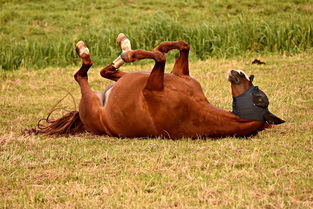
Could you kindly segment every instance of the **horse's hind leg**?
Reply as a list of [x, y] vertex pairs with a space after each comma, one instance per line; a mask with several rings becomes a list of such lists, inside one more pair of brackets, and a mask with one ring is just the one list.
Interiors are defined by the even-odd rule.
[[187, 42], [183, 41], [169, 41], [165, 42], [162, 42], [159, 46], [154, 49], [156, 51], [162, 52], [163, 54], [168, 52], [169, 51], [174, 49], [178, 49], [180, 52], [180, 54], [178, 58], [176, 59], [173, 70], [172, 71], [173, 74], [180, 76], [184, 75], [189, 76], [189, 71], [188, 56], [190, 48]]
[[90, 57], [89, 51], [84, 42], [81, 41], [76, 44], [76, 50], [78, 54], [82, 61], [82, 65], [80, 69], [75, 73], [74, 77], [80, 86], [82, 98], [81, 99], [79, 109], [79, 114], [80, 118], [87, 130], [97, 134], [104, 133], [103, 128], [99, 125], [101, 124], [100, 119], [100, 114], [101, 100], [97, 95], [90, 87], [88, 81], [88, 75], [87, 75], [89, 68], [93, 65], [92, 61]]
[[151, 72], [145, 87], [145, 89], [153, 91], [159, 91], [163, 90], [164, 84], [164, 69], [166, 60], [164, 55], [161, 52], [157, 51], [147, 51], [139, 49], [136, 50], [128, 51], [124, 53], [121, 55], [124, 61], [127, 62], [132, 62], [137, 61], [143, 59], [151, 59], [155, 60], [155, 64]]

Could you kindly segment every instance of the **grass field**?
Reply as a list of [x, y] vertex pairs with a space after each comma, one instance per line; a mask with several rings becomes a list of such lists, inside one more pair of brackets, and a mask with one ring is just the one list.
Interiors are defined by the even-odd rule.
[[[0, 0], [0, 170], [0, 208], [313, 208], [313, 70], [313, 0], [262, 0], [256, 1], [243, 0], [237, 1], [223, 0], [191, 1], [143, 0], [89, 1], [85, 0], [51, 1], [27, 0]], [[89, 45], [96, 66], [91, 69], [89, 80], [94, 89], [99, 90], [112, 83], [99, 75], [100, 68], [112, 61], [120, 53], [114, 39], [119, 32], [125, 32], [130, 38], [134, 48], [150, 49], [162, 41], [184, 39], [191, 43], [190, 64], [191, 75], [199, 81], [210, 103], [221, 108], [231, 110], [231, 95], [230, 86], [226, 79], [226, 72], [232, 68], [244, 69], [249, 74], [255, 74], [254, 84], [260, 87], [269, 96], [271, 112], [285, 120], [285, 124], [261, 132], [255, 137], [246, 139], [226, 138], [218, 140], [206, 139], [193, 140], [189, 139], [174, 140], [154, 139], [119, 139], [85, 133], [66, 137], [24, 136], [22, 130], [35, 127], [39, 119], [45, 117], [55, 103], [69, 91], [74, 95], [76, 106], [69, 96], [60, 104], [60, 108], [76, 109], [80, 98], [80, 90], [72, 76], [81, 63], [74, 51], [75, 42], [82, 39]], [[122, 71], [150, 70], [153, 64], [150, 60], [123, 66]], [[176, 53], [169, 53], [167, 71], [171, 70]], [[257, 57], [267, 64], [258, 66], [250, 63]], [[61, 111], [53, 116], [58, 117]]]
[[[226, 60], [212, 59], [191, 63], [191, 75], [199, 80], [207, 97], [212, 104], [225, 109], [231, 109], [230, 87], [225, 77], [229, 68], [244, 68], [249, 73], [255, 74], [255, 85], [259, 85], [270, 97], [270, 110], [288, 122], [284, 124], [262, 132], [255, 137], [247, 139], [226, 138], [219, 140], [198, 140], [184, 139], [175, 141], [160, 139], [119, 139], [102, 136], [95, 136], [88, 133], [67, 137], [23, 136], [20, 131], [35, 126], [38, 119], [45, 116], [55, 102], [66, 93], [61, 87], [71, 91], [78, 103], [80, 96], [79, 89], [72, 76], [77, 68], [49, 68], [33, 71], [25, 70], [2, 72], [1, 81], [0, 122], [1, 126], [0, 139], [0, 208], [158, 208], [313, 208], [313, 138], [313, 126], [312, 73], [313, 57], [309, 54], [303, 54], [292, 57], [280, 56], [258, 57], [267, 63], [265, 66], [255, 66], [250, 64], [251, 58], [230, 59]], [[111, 82], [98, 76], [99, 68], [91, 68], [90, 81], [94, 89], [102, 89]], [[152, 68], [150, 64], [140, 66], [130, 65], [122, 68], [125, 71], [146, 70]], [[72, 100], [68, 97], [61, 106], [68, 109], [74, 109]], [[168, 71], [172, 64], [168, 64]]]

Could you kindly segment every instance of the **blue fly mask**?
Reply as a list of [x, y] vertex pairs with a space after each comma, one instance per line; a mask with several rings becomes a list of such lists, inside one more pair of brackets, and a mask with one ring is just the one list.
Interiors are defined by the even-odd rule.
[[280, 124], [285, 122], [285, 121], [272, 114], [268, 109], [269, 103], [269, 101], [265, 93], [258, 88], [258, 86], [251, 85], [254, 77], [252, 74], [249, 78], [251, 84], [250, 88], [245, 91], [245, 92], [238, 96], [233, 97], [232, 109], [232, 113], [238, 116], [239, 117], [250, 120], [265, 122], [271, 124]]
[[268, 106], [269, 104], [267, 96], [256, 86], [252, 85], [250, 88], [240, 95], [235, 97], [233, 97], [232, 112], [236, 115], [242, 118], [248, 119], [249, 120], [253, 120], [265, 122], [264, 115], [268, 110]]

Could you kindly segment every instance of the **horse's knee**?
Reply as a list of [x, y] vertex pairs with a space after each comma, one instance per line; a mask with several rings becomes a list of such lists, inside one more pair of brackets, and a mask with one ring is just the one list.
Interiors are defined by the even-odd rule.
[[106, 71], [107, 70], [103, 69], [100, 71], [100, 75], [105, 78], [106, 78]]
[[180, 47], [181, 45], [180, 50], [185, 51], [189, 51], [190, 49], [190, 48], [189, 44], [185, 41], [181, 40], [183, 41], [179, 41], [179, 43]]
[[115, 71], [116, 73], [116, 68], [111, 64], [108, 65], [102, 69], [101, 68], [100, 74], [102, 77], [107, 78], [107, 76], [113, 74]]
[[156, 51], [155, 54], [155, 61], [159, 63], [163, 63], [162, 64], [166, 62], [166, 58], [163, 53]]

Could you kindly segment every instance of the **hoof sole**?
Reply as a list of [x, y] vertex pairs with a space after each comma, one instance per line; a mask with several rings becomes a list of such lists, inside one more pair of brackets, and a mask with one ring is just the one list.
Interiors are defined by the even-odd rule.
[[90, 54], [89, 50], [86, 45], [83, 41], [79, 41], [76, 45], [76, 50], [77, 54], [81, 57], [83, 54], [88, 55]]
[[131, 45], [130, 41], [126, 36], [125, 34], [121, 33], [120, 33], [117, 38], [117, 41], [119, 45], [123, 52], [128, 51], [132, 50], [131, 49]]

